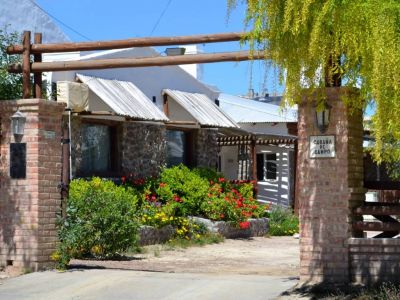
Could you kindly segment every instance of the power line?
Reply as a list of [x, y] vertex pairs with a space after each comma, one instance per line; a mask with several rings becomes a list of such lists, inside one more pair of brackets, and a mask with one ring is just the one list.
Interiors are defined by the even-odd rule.
[[169, 6], [172, 1], [173, 0], [169, 0], [167, 4], [164, 9], [160, 15], [158, 19], [153, 27], [153, 29], [151, 31], [150, 36], [152, 36], [152, 35], [157, 27], [158, 27], [159, 23], [167, 10]]
[[83, 38], [90, 41], [93, 40], [88, 37], [82, 34], [76, 30], [59, 19], [45, 10], [32, 0], [28, 0], [46, 14], [50, 17], [58, 22], [67, 28]]

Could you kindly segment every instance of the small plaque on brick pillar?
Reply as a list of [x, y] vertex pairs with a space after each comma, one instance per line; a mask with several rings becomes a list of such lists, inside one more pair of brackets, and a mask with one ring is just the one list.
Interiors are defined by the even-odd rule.
[[26, 143], [11, 143], [10, 146], [10, 177], [13, 179], [22, 179], [26, 178]]
[[335, 136], [333, 135], [325, 135], [321, 136], [310, 136], [310, 158], [332, 158], [336, 157], [335, 144]]

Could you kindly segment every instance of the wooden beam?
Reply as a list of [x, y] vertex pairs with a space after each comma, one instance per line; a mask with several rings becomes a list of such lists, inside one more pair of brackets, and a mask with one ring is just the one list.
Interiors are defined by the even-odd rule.
[[163, 96], [163, 111], [166, 116], [169, 117], [169, 111], [168, 100], [168, 96], [169, 95], [165, 94]]
[[[264, 52], [238, 51], [240, 52], [225, 52], [205, 54], [198, 54], [166, 57], [168, 56], [133, 58], [104, 59], [100, 60], [76, 61], [65, 61], [53, 62], [31, 63], [31, 72], [44, 72], [61, 71], [105, 69], [118, 68], [147, 67], [161, 66], [178, 65], [198, 63], [202, 63], [225, 62], [232, 61], [236, 62], [240, 61], [265, 59], [266, 57]], [[8, 67], [8, 71], [11, 73], [18, 73], [22, 72], [22, 68], [20, 64], [13, 64]]]
[[252, 166], [252, 180], [257, 181], [257, 156], [256, 145], [256, 141], [254, 138], [251, 142], [251, 148]]
[[[42, 96], [42, 73], [34, 73], [34, 88], [35, 86], [34, 93], [34, 97], [39, 98], [43, 97]], [[37, 44], [41, 44], [42, 42], [42, 33], [35, 33], [34, 36], [34, 42]], [[35, 63], [40, 62], [42, 62], [42, 54], [39, 53], [34, 55], [34, 61]]]
[[29, 31], [24, 31], [23, 34], [23, 45], [22, 60], [22, 64], [21, 68], [23, 84], [23, 98], [26, 99], [31, 97], [31, 88], [30, 75], [31, 71], [30, 54], [30, 46], [31, 32]]
[[359, 221], [354, 223], [353, 224], [353, 229], [357, 230], [370, 231], [400, 231], [400, 223], [398, 222], [385, 223], [379, 222], [367, 222]]
[[[49, 53], [63, 52], [84, 51], [105, 50], [114, 49], [119, 49], [135, 47], [164, 46], [174, 45], [195, 44], [199, 44], [221, 42], [238, 41], [245, 37], [247, 33], [242, 32], [207, 34], [185, 36], [165, 37], [151, 37], [135, 38], [120, 40], [86, 42], [68, 43], [46, 44], [32, 44], [32, 54], [41, 53]], [[7, 48], [7, 54], [21, 54], [23, 51], [23, 45], [12, 45]]]
[[355, 208], [353, 212], [356, 215], [379, 215], [383, 216], [392, 215], [400, 215], [400, 205], [395, 205], [397, 206], [363, 206]]

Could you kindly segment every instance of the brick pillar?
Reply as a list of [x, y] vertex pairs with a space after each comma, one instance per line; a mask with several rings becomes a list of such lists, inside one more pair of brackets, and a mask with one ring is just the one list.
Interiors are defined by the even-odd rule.
[[[364, 200], [365, 191], [363, 185], [362, 112], [358, 111], [351, 113], [340, 98], [345, 92], [349, 97], [357, 91], [343, 88], [326, 88], [327, 102], [332, 107], [329, 127], [325, 133], [321, 134], [315, 123], [315, 111], [314, 106], [315, 100], [308, 101], [305, 99], [299, 107], [298, 134], [297, 196], [299, 202], [300, 230], [301, 237], [300, 242], [300, 278], [303, 283], [347, 284], [350, 280], [349, 267], [349, 251], [348, 240], [353, 234], [351, 228], [351, 208], [359, 204]], [[320, 136], [323, 135], [334, 135], [336, 154], [335, 158], [310, 158], [310, 136]]]
[[[62, 114], [64, 110], [64, 105], [59, 103], [36, 99], [13, 101], [0, 101], [1, 134], [0, 155], [0, 266], [11, 265], [17, 268], [32, 271], [44, 268], [50, 264], [50, 255], [55, 249], [57, 240], [56, 215], [60, 208], [61, 201], [60, 192], [57, 187], [61, 180], [62, 160], [61, 142], [60, 144]], [[24, 134], [19, 143], [26, 143], [26, 179], [10, 179], [10, 143], [17, 142], [11, 132], [11, 124], [10, 117], [16, 112], [17, 108], [27, 117]]]

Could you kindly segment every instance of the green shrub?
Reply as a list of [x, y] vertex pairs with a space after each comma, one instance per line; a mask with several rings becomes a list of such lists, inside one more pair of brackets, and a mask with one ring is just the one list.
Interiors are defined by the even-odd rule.
[[277, 206], [274, 206], [269, 213], [269, 234], [272, 236], [289, 236], [299, 232], [299, 222], [298, 217], [294, 215], [290, 209], [285, 208]]
[[135, 194], [131, 189], [120, 186], [116, 186], [113, 182], [103, 180], [99, 178], [94, 178], [89, 181], [81, 179], [72, 181], [70, 185], [67, 215], [67, 217], [60, 225], [59, 235], [60, 243], [58, 250], [53, 256], [59, 263], [59, 267], [65, 267], [68, 263], [70, 258], [91, 255], [104, 258], [113, 256], [119, 253], [137, 245], [137, 235], [138, 223], [136, 213], [137, 198]]
[[160, 176], [160, 183], [157, 192], [161, 203], [175, 202], [180, 204], [175, 206], [175, 215], [181, 216], [196, 215], [200, 210], [201, 203], [206, 199], [209, 184], [206, 179], [203, 178], [182, 164], [171, 168], [164, 169]]
[[206, 168], [194, 168], [193, 171], [194, 172], [199, 176], [205, 179], [209, 182], [218, 182], [219, 178], [223, 178], [224, 177], [222, 173], [219, 172], [214, 169]]

